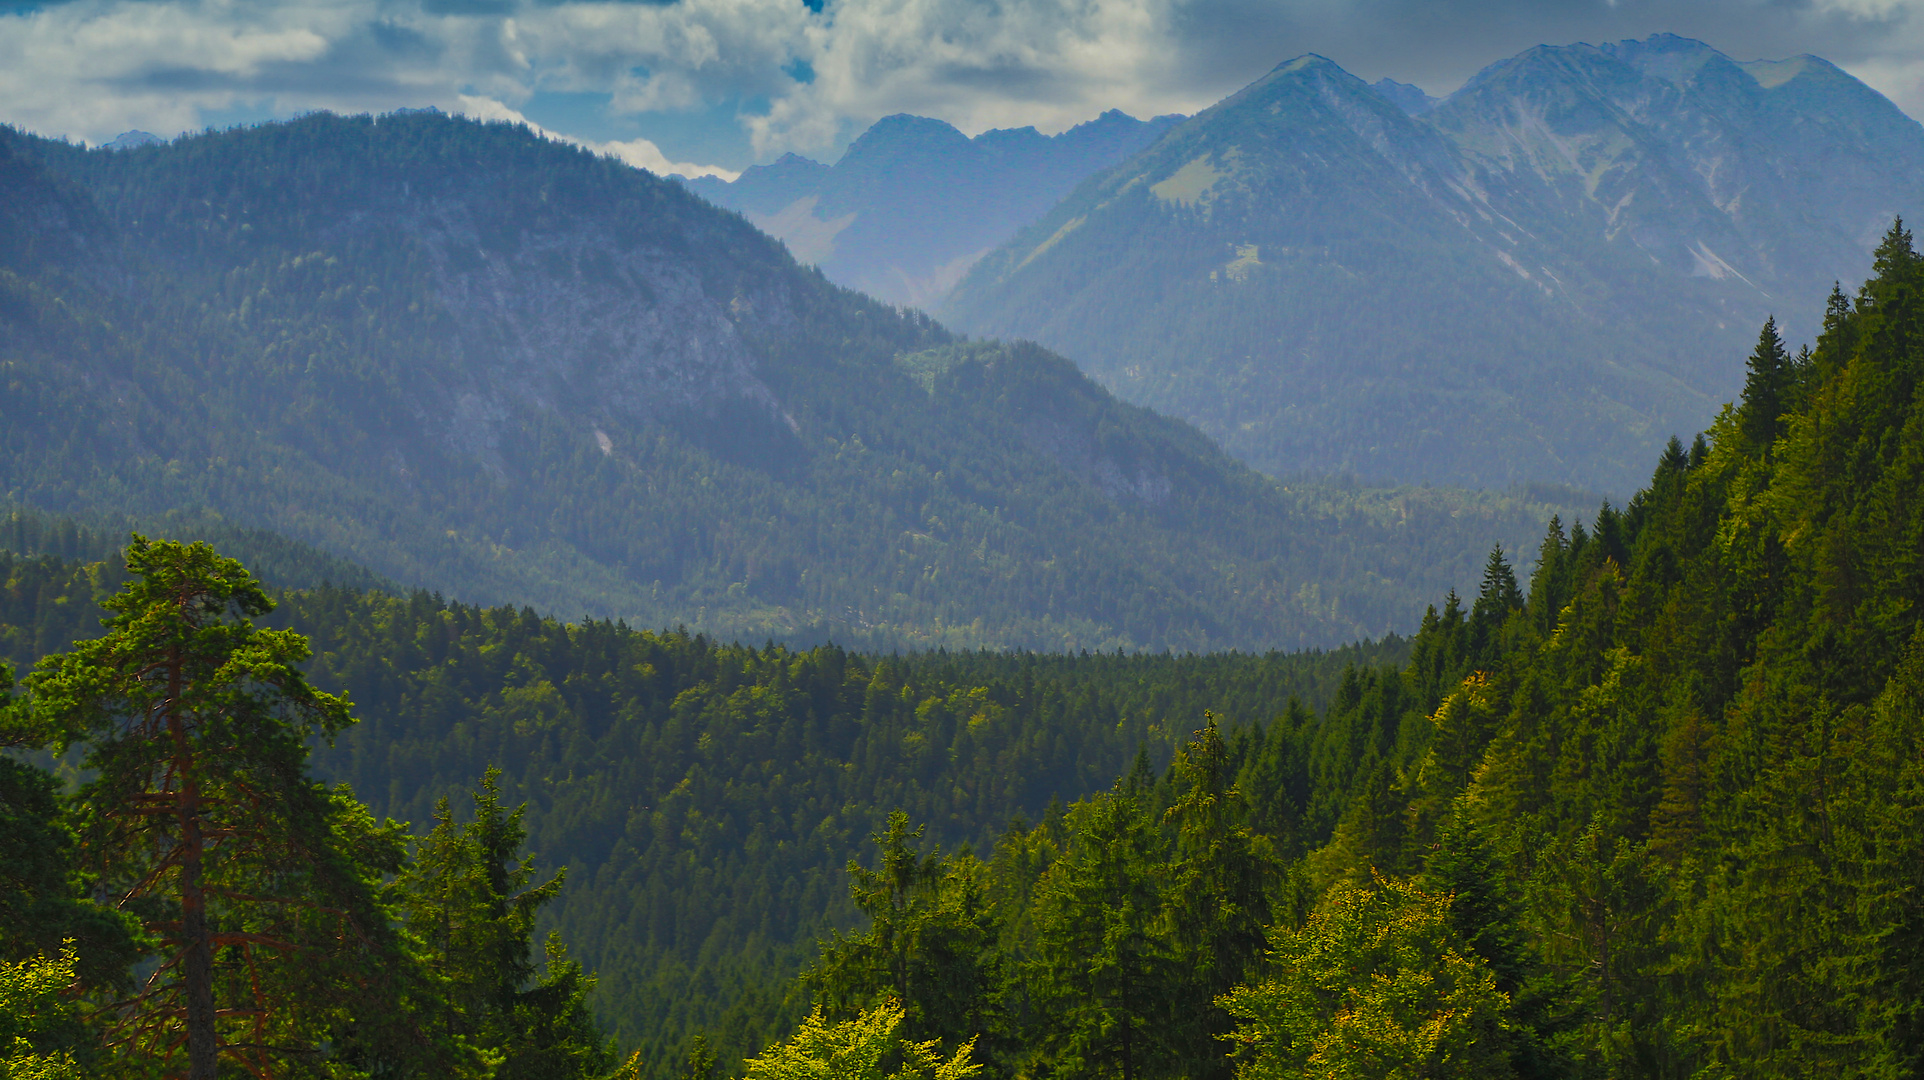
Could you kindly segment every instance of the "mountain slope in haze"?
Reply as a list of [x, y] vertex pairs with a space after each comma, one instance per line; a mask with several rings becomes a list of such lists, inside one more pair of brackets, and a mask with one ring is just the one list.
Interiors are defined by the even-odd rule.
[[991, 130], [970, 138], [943, 121], [907, 115], [884, 117], [858, 138], [832, 167], [790, 154], [770, 165], [749, 168], [733, 183], [710, 177], [684, 181], [715, 204], [742, 212], [755, 224], [784, 241], [799, 260], [819, 266], [831, 280], [891, 302], [925, 308], [939, 301], [974, 261], [1040, 216], [1084, 178], [1142, 149], [1182, 118], [1168, 115], [1143, 122], [1115, 110], [1051, 137], [1030, 128]]
[[1627, 491], [1664, 438], [1699, 429], [1740, 384], [1739, 355], [1770, 312], [1796, 340], [1813, 335], [1831, 282], [1862, 278], [1872, 244], [1894, 216], [1924, 207], [1924, 129], [1870, 89], [1816, 57], [1740, 65], [1698, 41], [1665, 36], [1604, 47], [1538, 48], [1490, 68], [1432, 107], [1367, 85], [1320, 57], [1302, 57], [1174, 129], [1153, 147], [1085, 183], [1044, 218], [975, 266], [940, 311], [969, 331], [1032, 338], [1068, 355], [1125, 398], [1190, 419], [1255, 467], [1282, 475], [1352, 470], [1367, 476], [1473, 484], [1541, 478]]
[[23, 506], [145, 517], [202, 506], [243, 527], [273, 530], [401, 581], [478, 601], [758, 637], [902, 644], [1211, 648], [1335, 643], [1412, 624], [1430, 595], [1471, 580], [1490, 542], [1534, 533], [1547, 507], [1414, 491], [1368, 503], [1275, 484], [1237, 465], [1191, 427], [1118, 402], [1061, 359], [1034, 347], [958, 343], [931, 321], [832, 286], [743, 220], [648, 174], [507, 127], [424, 116], [316, 117], [108, 153], [5, 133], [0, 178], [14, 197], [0, 282], [1, 492]]

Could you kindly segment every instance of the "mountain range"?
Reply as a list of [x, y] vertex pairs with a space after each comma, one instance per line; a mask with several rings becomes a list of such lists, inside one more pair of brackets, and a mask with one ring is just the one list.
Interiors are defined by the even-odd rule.
[[1281, 485], [1234, 462], [1192, 427], [1116, 400], [1061, 358], [1034, 346], [962, 341], [929, 319], [832, 285], [740, 218], [646, 173], [510, 126], [421, 114], [349, 118], [323, 115], [119, 150], [92, 150], [0, 130], [0, 498], [17, 505], [123, 523], [188, 511], [290, 538], [394, 580], [463, 599], [754, 638], [901, 645], [1207, 649], [1321, 646], [1409, 627], [1435, 594], [1473, 581], [1490, 543], [1524, 544], [1552, 509], [1522, 497]]
[[1301, 56], [1173, 129], [1138, 154], [1087, 180], [1044, 217], [976, 263], [936, 311], [966, 331], [1034, 339], [1068, 356], [1123, 397], [1193, 421], [1240, 458], [1273, 475], [1349, 472], [1398, 480], [1500, 485], [1526, 476], [1628, 491], [1665, 438], [1700, 430], [1741, 385], [1742, 358], [1768, 314], [1797, 342], [1815, 334], [1832, 282], [1862, 280], [1876, 239], [1895, 217], [1924, 208], [1924, 128], [1856, 79], [1815, 56], [1741, 64], [1698, 41], [1662, 35], [1644, 41], [1535, 48], [1489, 67], [1441, 102], [1393, 84], [1368, 85], [1321, 56]]
[[750, 221], [785, 243], [798, 260], [819, 266], [831, 280], [889, 302], [931, 309], [974, 262], [1046, 212], [1083, 179], [1141, 150], [1182, 118], [1172, 115], [1141, 121], [1114, 110], [1051, 137], [1031, 127], [989, 130], [970, 138], [942, 120], [899, 114], [882, 119], [858, 137], [832, 166], [790, 154], [769, 165], [748, 168], [733, 183], [709, 176], [683, 182], [712, 203], [742, 212]]

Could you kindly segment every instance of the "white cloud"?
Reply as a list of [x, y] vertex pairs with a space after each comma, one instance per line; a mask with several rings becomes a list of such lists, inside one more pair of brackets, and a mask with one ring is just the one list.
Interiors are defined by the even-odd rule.
[[[1386, 74], [1445, 92], [1482, 64], [1540, 42], [1599, 41], [1669, 30], [1701, 37], [1743, 59], [1815, 52], [1841, 64], [1915, 113], [1924, 112], [1924, 31], [1915, 0], [1370, 0], [832, 0], [818, 13], [799, 0], [673, 0], [663, 3], [509, 1], [510, 15], [463, 9], [463, 0], [70, 0], [0, 17], [0, 118], [33, 130], [98, 141], [135, 126], [165, 134], [196, 127], [209, 115], [287, 115], [320, 107], [353, 113], [432, 103], [455, 112], [466, 99], [520, 113], [540, 91], [600, 93], [616, 115], [731, 111], [760, 158], [790, 149], [820, 154], [858, 127], [898, 110], [940, 117], [967, 131], [1028, 124], [1053, 132], [1117, 106], [1138, 116], [1198, 110], [1290, 55], [1320, 51], [1369, 79]], [[673, 161], [646, 138], [592, 143], [580, 131], [565, 136], [649, 169], [726, 174], [726, 169]]]
[[740, 173], [715, 166], [672, 161], [651, 141], [644, 139], [603, 142], [577, 138], [545, 129], [503, 103], [491, 98], [461, 95], [455, 112], [478, 120], [501, 121], [523, 124], [542, 136], [580, 146], [621, 161], [628, 165], [662, 175], [678, 174], [689, 177], [712, 175], [731, 181]]

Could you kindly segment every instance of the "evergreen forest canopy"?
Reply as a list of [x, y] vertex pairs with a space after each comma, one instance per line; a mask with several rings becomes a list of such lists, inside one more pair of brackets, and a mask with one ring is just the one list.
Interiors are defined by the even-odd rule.
[[0, 129], [0, 499], [20, 508], [149, 527], [182, 508], [311, 546], [397, 582], [480, 602], [809, 644], [830, 638], [867, 647], [1322, 648], [1411, 626], [1429, 597], [1471, 581], [1490, 542], [1526, 543], [1568, 493], [1474, 494], [1274, 482], [1234, 463], [1192, 428], [1117, 401], [1062, 359], [1032, 346], [962, 341], [928, 319], [832, 286], [742, 219], [653, 176], [512, 127], [418, 114], [372, 118], [323, 115], [124, 150], [93, 151]]
[[[1900, 222], [1876, 250], [1876, 275], [1853, 296], [1833, 293], [1816, 347], [1792, 355], [1767, 323], [1750, 358], [1744, 396], [1688, 447], [1673, 441], [1635, 499], [1544, 538], [1526, 588], [1497, 552], [1467, 608], [1451, 596], [1395, 654], [1170, 657], [936, 653], [874, 659], [834, 649], [751, 648], [333, 587], [268, 597], [209, 548], [135, 542], [107, 635], [38, 661], [5, 729], [14, 743], [78, 744], [92, 769], [71, 797], [34, 765], [5, 761], [9, 824], [36, 843], [7, 849], [5, 1000], [44, 1000], [14, 1053], [46, 1063], [98, 1052], [101, 1026], [151, 1053], [194, 1053], [191, 999], [183, 861], [138, 875], [183, 842], [135, 842], [188, 796], [139, 785], [153, 682], [125, 678], [148, 656], [246, 656], [245, 664], [193, 666], [187, 703], [240, 737], [204, 745], [208, 784], [247, 797], [208, 804], [235, 845], [210, 865], [213, 1000], [244, 1004], [215, 1022], [236, 1062], [272, 1038], [289, 1071], [582, 1076], [616, 1066], [585, 1010], [644, 1048], [630, 1075], [1154, 1077], [1910, 1076], [1924, 1066], [1919, 950], [1924, 859], [1924, 264]], [[6, 620], [27, 628], [60, 618], [102, 573], [46, 556], [6, 563]], [[541, 907], [603, 979], [596, 991], [556, 942], [540, 971], [530, 947]], [[324, 985], [246, 951], [255, 925], [261, 940], [299, 940]], [[329, 789], [303, 779], [301, 727], [342, 734], [314, 765], [353, 786]], [[181, 617], [176, 567], [194, 568], [229, 608]], [[163, 958], [145, 998], [113, 997], [141, 955]], [[571, 871], [558, 887], [520, 855], [524, 841]], [[261, 845], [252, 813], [287, 822], [283, 844]], [[477, 783], [470, 824], [437, 801]], [[393, 811], [423, 827], [411, 841], [376, 816]], [[273, 898], [233, 887], [268, 875]], [[875, 853], [834, 872], [871, 835]], [[342, 687], [365, 718], [347, 728]], [[364, 941], [392, 961], [368, 969]]]

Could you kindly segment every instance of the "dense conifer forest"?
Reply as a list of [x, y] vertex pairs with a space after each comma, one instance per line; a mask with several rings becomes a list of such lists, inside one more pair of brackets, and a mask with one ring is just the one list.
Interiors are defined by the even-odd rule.
[[297, 547], [278, 548], [291, 588], [270, 591], [210, 545], [132, 538], [117, 561], [91, 561], [92, 533], [15, 518], [15, 543], [70, 551], [0, 561], [0, 607], [10, 657], [0, 796], [9, 843], [0, 866], [1, 1011], [14, 1075], [909, 1078], [1914, 1076], [1924, 1061], [1919, 942], [1924, 926], [1924, 627], [1924, 265], [1899, 222], [1876, 251], [1876, 276], [1852, 296], [1835, 292], [1816, 346], [1793, 354], [1767, 323], [1750, 358], [1744, 396], [1689, 446], [1673, 440], [1642, 492], [1584, 524], [1552, 522], [1523, 581], [1503, 551], [1491, 552], [1475, 596], [1439, 598], [1412, 637], [1328, 653], [1176, 655], [803, 651], [313, 582]]

